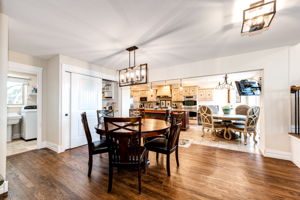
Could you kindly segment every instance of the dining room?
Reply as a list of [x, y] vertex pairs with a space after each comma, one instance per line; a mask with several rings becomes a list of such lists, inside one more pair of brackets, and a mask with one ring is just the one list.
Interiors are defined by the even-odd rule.
[[[206, 0], [200, 1], [162, 0], [99, 0], [95, 1], [73, 0], [0, 0], [0, 199], [11, 200], [127, 199], [214, 199], [227, 200], [254, 199], [299, 199], [300, 195], [300, 116], [299, 95], [300, 51], [299, 0], [252, 0], [248, 1], [234, 0]], [[26, 92], [30, 94], [31, 104], [28, 111], [36, 110], [37, 119], [31, 123], [38, 130], [36, 148], [8, 155], [7, 139], [17, 135], [17, 123], [22, 124], [20, 132], [26, 128], [25, 117], [12, 124], [11, 119], [16, 106], [27, 98]], [[19, 90], [9, 90], [7, 82], [13, 81], [9, 75], [13, 65], [23, 72], [36, 74], [35, 78], [29, 77], [15, 82]], [[20, 95], [20, 101], [14, 105], [9, 100]], [[28, 79], [37, 80], [31, 83]]]

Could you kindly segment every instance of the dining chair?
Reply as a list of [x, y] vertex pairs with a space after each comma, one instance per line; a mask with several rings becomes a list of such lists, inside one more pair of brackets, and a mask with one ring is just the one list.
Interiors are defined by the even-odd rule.
[[235, 114], [240, 115], [245, 115], [246, 116], [248, 111], [250, 107], [251, 106], [245, 105], [240, 105], [236, 107], [235, 110]]
[[175, 152], [177, 167], [179, 167], [179, 147], [178, 142], [179, 144], [179, 139], [182, 123], [183, 113], [179, 113], [175, 114], [171, 113], [171, 129], [169, 133], [167, 138], [159, 137], [161, 138], [156, 138], [144, 144], [148, 151], [151, 151], [156, 152], [156, 157], [158, 161], [158, 157], [159, 153], [164, 154], [167, 156], [166, 162], [167, 170], [167, 175], [169, 176], [171, 175], [170, 168], [170, 157], [171, 153]]
[[[212, 111], [213, 114], [217, 114], [219, 111], [219, 106], [217, 105], [207, 105]], [[201, 119], [200, 110], [201, 105], [199, 105], [198, 114], [197, 119], [198, 125], [202, 125]]]
[[85, 133], [87, 139], [89, 156], [88, 167], [88, 176], [90, 177], [91, 175], [93, 163], [93, 155], [98, 154], [107, 153], [108, 151], [108, 147], [107, 140], [104, 138], [99, 141], [97, 141], [93, 142], [87, 119], [86, 112], [85, 112], [81, 114], [81, 118], [83, 126]]
[[[151, 141], [153, 139], [161, 137], [167, 138], [168, 137], [169, 129], [167, 130], [163, 133], [161, 135], [153, 136], [148, 137], [144, 138], [144, 141], [145, 143]], [[166, 112], [163, 118], [153, 118], [156, 119], [162, 119], [166, 121], [166, 122], [170, 122], [171, 118], [171, 113], [173, 113], [169, 111], [171, 110], [166, 110]], [[152, 117], [147, 117], [148, 119]], [[158, 156], [157, 154], [157, 158], [158, 160]]]
[[96, 113], [97, 111], [97, 116], [98, 124], [102, 123], [103, 121], [104, 123], [104, 117], [114, 117], [114, 111], [112, 110], [97, 110]]
[[137, 167], [138, 175], [138, 190], [141, 194], [141, 168], [143, 164], [143, 166], [145, 171], [147, 166], [146, 163], [146, 159], [147, 151], [145, 147], [141, 146], [141, 117], [127, 118], [116, 118], [104, 117], [105, 128], [109, 149], [109, 177], [108, 192], [112, 192], [113, 170], [114, 167], [121, 167], [125, 166], [129, 167]]
[[140, 117], [144, 118], [145, 114], [145, 109], [139, 108], [137, 109], [129, 109], [129, 116], [132, 117]]
[[216, 135], [217, 130], [218, 131], [222, 131], [226, 132], [226, 126], [219, 121], [214, 120], [213, 117], [213, 113], [212, 109], [208, 106], [201, 106], [199, 109], [199, 111], [202, 123], [202, 137], [203, 137], [205, 133], [205, 129], [210, 130], [215, 139]]
[[246, 146], [247, 142], [247, 134], [249, 134], [253, 133], [253, 139], [256, 144], [257, 142], [255, 138], [257, 133], [256, 129], [260, 113], [260, 107], [256, 106], [254, 106], [249, 109], [247, 113], [247, 117], [245, 123], [245, 124], [238, 125], [240, 124], [230, 124], [227, 130], [228, 132], [231, 131], [243, 133], [244, 137], [244, 143]]

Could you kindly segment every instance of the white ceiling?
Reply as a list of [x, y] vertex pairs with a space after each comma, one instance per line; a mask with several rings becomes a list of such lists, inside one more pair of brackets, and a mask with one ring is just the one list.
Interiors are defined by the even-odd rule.
[[149, 68], [164, 67], [196, 61], [204, 59], [237, 54], [257, 50], [292, 44], [300, 41], [300, 28], [299, 24], [300, 14], [300, 0], [277, 0], [279, 9], [269, 30], [262, 34], [250, 37], [240, 37], [242, 9], [249, 5], [251, 0], [125, 0], [3, 0], [3, 11], [10, 17], [9, 24], [9, 46], [11, 50], [17, 51], [44, 58], [48, 58], [59, 53], [111, 68], [118, 69], [128, 66], [128, 55], [125, 49], [130, 46], [136, 45], [140, 48], [137, 52], [137, 63], [149, 63]]

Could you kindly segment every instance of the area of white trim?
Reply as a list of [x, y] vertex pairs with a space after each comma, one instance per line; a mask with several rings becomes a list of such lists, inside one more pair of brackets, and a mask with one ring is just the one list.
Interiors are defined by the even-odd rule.
[[0, 195], [5, 193], [8, 192], [8, 181], [5, 181], [0, 187]]
[[292, 159], [291, 159], [294, 164], [298, 167], [300, 168], [300, 156], [299, 152], [300, 148], [300, 138], [295, 137], [290, 135], [290, 139], [291, 149]]
[[43, 140], [41, 147], [42, 148], [47, 148], [57, 153], [59, 153], [63, 152], [63, 150], [61, 146], [53, 143], [52, 142], [44, 141]]
[[265, 157], [276, 158], [276, 159], [289, 160], [291, 161], [292, 160], [292, 156], [291, 152], [279, 151], [280, 150], [269, 149], [265, 149], [264, 153], [263, 154]]
[[43, 80], [42, 78], [43, 68], [41, 67], [34, 66], [17, 63], [13, 62], [9, 62], [9, 65], [8, 70], [13, 71], [25, 73], [33, 74], [37, 75], [37, 83], [39, 91], [37, 95], [37, 140], [37, 146], [38, 148], [42, 148], [42, 134], [43, 136], [42, 129], [42, 112], [43, 104], [42, 106], [43, 101], [42, 98], [43, 90], [43, 86], [42, 84]]
[[116, 81], [116, 76], [110, 75], [96, 71], [75, 66], [66, 64], [62, 64], [62, 71], [66, 71], [74, 73], [77, 73], [89, 76], [92, 76], [98, 78], [114, 81]]

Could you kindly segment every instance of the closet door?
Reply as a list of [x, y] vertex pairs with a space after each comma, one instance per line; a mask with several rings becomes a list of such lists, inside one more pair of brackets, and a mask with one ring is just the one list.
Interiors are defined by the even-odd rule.
[[101, 109], [102, 105], [102, 79], [92, 77], [78, 74], [71, 73], [71, 78], [71, 148], [87, 144], [87, 142], [85, 134], [81, 120], [81, 113], [86, 112], [89, 125], [93, 140], [94, 141], [99, 140], [99, 136], [100, 135], [96, 134], [94, 126], [97, 125], [97, 121], [96, 110]]

